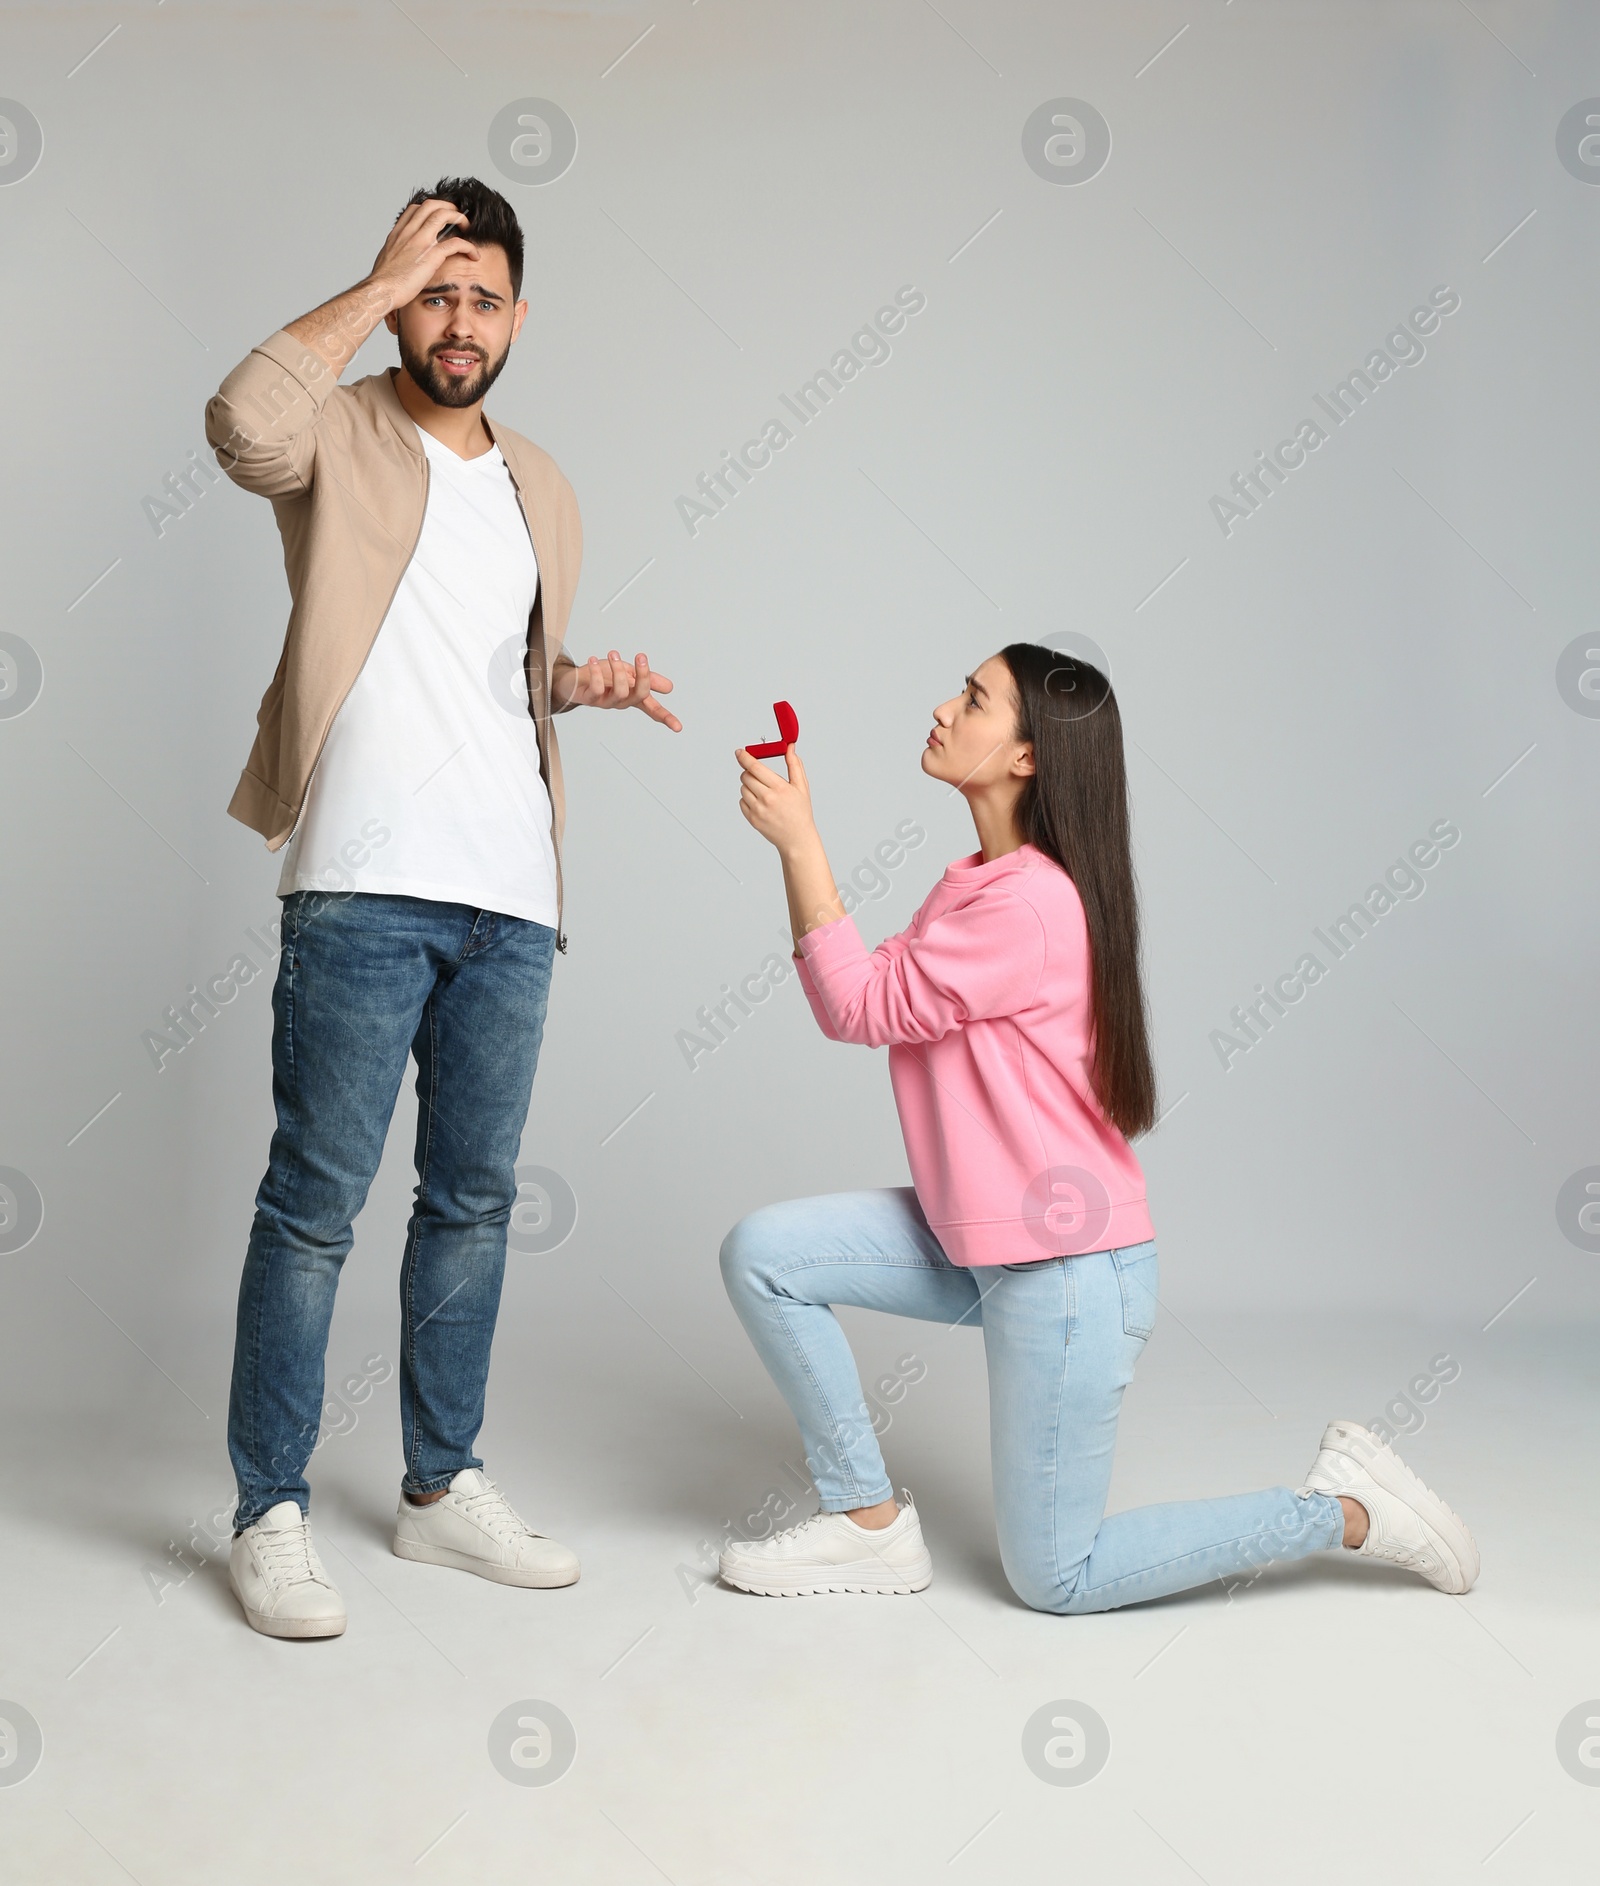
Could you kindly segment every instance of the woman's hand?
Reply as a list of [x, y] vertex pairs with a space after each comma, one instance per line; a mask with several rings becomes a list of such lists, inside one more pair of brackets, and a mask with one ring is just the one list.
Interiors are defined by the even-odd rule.
[[769, 767], [754, 759], [745, 747], [734, 750], [742, 771], [740, 808], [747, 821], [783, 855], [788, 857], [817, 838], [807, 778], [796, 746], [791, 744], [785, 751], [787, 781]]
[[814, 820], [807, 778], [795, 744], [785, 748], [786, 780], [753, 758], [745, 747], [734, 750], [742, 771], [740, 808], [749, 823], [778, 850], [782, 861], [793, 938], [797, 947], [806, 933], [846, 915]]

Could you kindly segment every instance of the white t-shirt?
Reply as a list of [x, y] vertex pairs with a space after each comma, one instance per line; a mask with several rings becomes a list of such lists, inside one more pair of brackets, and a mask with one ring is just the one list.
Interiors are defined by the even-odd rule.
[[369, 655], [329, 731], [284, 860], [278, 894], [301, 889], [345, 889], [455, 902], [557, 926], [552, 814], [520, 662], [539, 577], [536, 556], [508, 468], [498, 448], [466, 460], [419, 428], [429, 467], [429, 490], [420, 538]]

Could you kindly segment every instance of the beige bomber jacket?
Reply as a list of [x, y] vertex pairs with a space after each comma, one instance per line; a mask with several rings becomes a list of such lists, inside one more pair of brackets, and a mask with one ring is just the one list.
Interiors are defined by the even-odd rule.
[[[400, 402], [388, 370], [341, 387], [332, 368], [283, 329], [256, 346], [227, 376], [206, 407], [206, 434], [224, 471], [241, 488], [271, 500], [282, 542], [291, 608], [282, 654], [259, 710], [257, 736], [227, 811], [279, 849], [293, 831], [328, 730], [365, 662], [420, 536], [428, 493], [428, 466], [415, 425]], [[510, 471], [538, 559], [539, 583], [528, 626], [527, 678], [530, 713], [538, 727], [541, 774], [551, 802], [557, 881], [558, 949], [567, 947], [561, 923], [564, 792], [548, 687], [557, 670], [575, 666], [563, 645], [581, 562], [581, 525], [574, 491], [548, 453], [484, 417]]]

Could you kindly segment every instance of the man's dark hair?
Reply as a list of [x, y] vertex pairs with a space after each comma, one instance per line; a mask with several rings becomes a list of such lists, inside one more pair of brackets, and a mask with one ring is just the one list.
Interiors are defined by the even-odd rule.
[[443, 199], [454, 204], [462, 211], [465, 222], [463, 233], [476, 243], [495, 243], [506, 253], [514, 300], [520, 298], [524, 260], [523, 233], [512, 206], [501, 194], [474, 177], [442, 177], [435, 185], [414, 191], [405, 208], [431, 199]]

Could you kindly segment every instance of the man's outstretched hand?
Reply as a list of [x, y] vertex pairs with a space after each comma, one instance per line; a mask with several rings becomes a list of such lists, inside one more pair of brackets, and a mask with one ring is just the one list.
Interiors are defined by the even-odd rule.
[[681, 722], [654, 696], [672, 691], [673, 683], [666, 677], [653, 671], [644, 652], [630, 665], [614, 648], [606, 658], [593, 657], [569, 671], [572, 677], [569, 698], [571, 704], [605, 708], [639, 707], [652, 719], [674, 731], [682, 731]]

